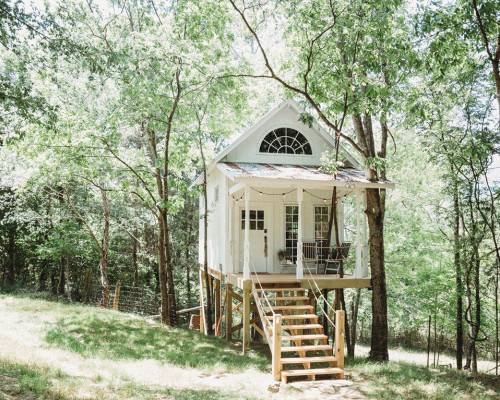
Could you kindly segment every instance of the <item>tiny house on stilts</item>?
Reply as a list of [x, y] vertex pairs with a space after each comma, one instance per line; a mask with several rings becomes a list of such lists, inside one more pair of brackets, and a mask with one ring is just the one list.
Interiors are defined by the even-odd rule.
[[[365, 206], [365, 189], [371, 187], [394, 188], [394, 184], [388, 181], [373, 182], [366, 179], [356, 160], [342, 148], [343, 165], [334, 175], [321, 169], [321, 155], [334, 149], [334, 138], [315, 122], [311, 127], [298, 121], [302, 111], [294, 101], [287, 101], [271, 111], [225, 149], [210, 164], [207, 171], [208, 221], [207, 264], [214, 297], [216, 335], [221, 335], [223, 325], [227, 339], [242, 333], [243, 351], [249, 351], [251, 329], [267, 341], [272, 353], [272, 370], [274, 378], [286, 382], [293, 377], [343, 377], [344, 315], [342, 311], [334, 311], [338, 306], [327, 304], [328, 291], [349, 288], [370, 288], [371, 282], [368, 271], [368, 247], [367, 224], [363, 211]], [[200, 329], [204, 330], [204, 271], [200, 267], [201, 316]], [[199, 263], [204, 266], [204, 223], [200, 219]], [[332, 198], [335, 192], [337, 230], [329, 226]], [[328, 341], [328, 324], [335, 326], [335, 353]], [[202, 197], [199, 204], [202, 216], [204, 207]], [[322, 317], [323, 325], [315, 312], [318, 308]], [[203, 183], [201, 175], [195, 183]]]

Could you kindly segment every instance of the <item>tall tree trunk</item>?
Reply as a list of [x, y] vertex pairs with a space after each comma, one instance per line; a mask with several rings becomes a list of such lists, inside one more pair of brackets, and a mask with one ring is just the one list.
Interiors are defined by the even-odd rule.
[[134, 238], [132, 238], [133, 243], [132, 244], [132, 257], [134, 276], [134, 284], [137, 288], [139, 286], [139, 282], [138, 261], [138, 251], [137, 240]]
[[110, 288], [107, 269], [109, 260], [110, 222], [110, 213], [111, 213], [109, 201], [107, 196], [106, 189], [100, 188], [102, 202], [104, 222], [103, 233], [100, 249], [100, 266], [102, 293], [102, 307], [108, 308], [109, 304]]
[[165, 230], [163, 226], [165, 217], [163, 209], [159, 214], [158, 223], [159, 227], [158, 242], [158, 271], [159, 283], [161, 298], [161, 320], [163, 323], [170, 324], [170, 317], [168, 296], [167, 283], [166, 269], [165, 248]]
[[[456, 179], [454, 178], [453, 189], [453, 205], [454, 235], [454, 260], [456, 284], [456, 359], [457, 369], [461, 371], [463, 364], [463, 287], [461, 266], [460, 253], [460, 215], [459, 202], [458, 183]], [[452, 174], [454, 172], [452, 166]]]
[[15, 285], [15, 254], [16, 248], [15, 250], [16, 229], [15, 225], [11, 225], [8, 230], [8, 252], [7, 275], [7, 282], [11, 285]]
[[72, 301], [71, 292], [70, 270], [70, 259], [69, 255], [66, 255], [65, 264], [65, 272], [66, 290], [68, 299], [70, 302]]
[[382, 361], [388, 360], [388, 349], [387, 300], [384, 253], [384, 223], [385, 201], [385, 189], [366, 188], [367, 208], [366, 212], [369, 228], [370, 260], [372, 289], [372, 326], [370, 358], [373, 360]]
[[349, 346], [348, 349], [348, 357], [355, 357], [355, 351], [357, 332], [357, 323], [361, 294], [361, 289], [356, 289], [356, 293], [351, 306], [351, 321], [350, 325], [351, 329], [350, 335], [351, 347], [352, 353], [349, 353]]

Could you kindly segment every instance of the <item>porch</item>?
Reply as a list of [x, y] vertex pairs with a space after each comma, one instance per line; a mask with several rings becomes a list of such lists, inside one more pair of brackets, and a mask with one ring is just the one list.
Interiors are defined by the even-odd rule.
[[[279, 286], [285, 284], [291, 284], [295, 287], [306, 289], [333, 289], [360, 288], [371, 288], [371, 280], [369, 277], [361, 278], [357, 278], [352, 274], [346, 274], [341, 278], [336, 274], [311, 274], [305, 273], [303, 279], [297, 279], [295, 274], [290, 273], [270, 274], [263, 273], [251, 274], [250, 280], [246, 280], [241, 272], [236, 274], [226, 274], [223, 278], [224, 281], [240, 289], [251, 288], [253, 284], [256, 286], [271, 287], [274, 285]], [[221, 274], [216, 271], [210, 270], [211, 275], [221, 280]]]

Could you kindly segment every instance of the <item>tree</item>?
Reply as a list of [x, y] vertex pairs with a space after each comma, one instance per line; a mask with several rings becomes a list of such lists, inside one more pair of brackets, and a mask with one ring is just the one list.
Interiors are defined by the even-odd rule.
[[[265, 6], [258, 2], [242, 2], [230, 0], [231, 5], [256, 44], [262, 57], [265, 71], [252, 74], [241, 73], [240, 76], [273, 80], [285, 87], [291, 94], [301, 97], [318, 116], [319, 120], [329, 128], [336, 138], [348, 144], [360, 158], [367, 178], [372, 181], [386, 178], [385, 160], [390, 133], [388, 116], [396, 110], [399, 85], [405, 78], [409, 52], [407, 31], [400, 2], [338, 2], [318, 1], [313, 3], [290, 1]], [[387, 299], [384, 254], [384, 225], [386, 194], [385, 190], [367, 189], [367, 214], [370, 234], [370, 261], [373, 290], [372, 294], [372, 336], [370, 357], [375, 360], [387, 360]], [[271, 15], [278, 15], [286, 24], [283, 41], [293, 49], [281, 66], [276, 65], [271, 58], [260, 30], [270, 29]], [[343, 126], [346, 116], [351, 116], [351, 130]], [[377, 119], [381, 127], [378, 131], [374, 125]]]

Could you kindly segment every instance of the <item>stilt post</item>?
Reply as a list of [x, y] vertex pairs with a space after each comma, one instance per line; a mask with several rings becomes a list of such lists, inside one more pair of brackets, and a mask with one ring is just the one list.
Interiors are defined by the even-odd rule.
[[232, 336], [232, 330], [231, 332], [232, 324], [232, 310], [233, 306], [232, 299], [232, 284], [228, 283], [226, 285], [226, 338], [227, 340], [231, 340]]
[[204, 326], [205, 322], [205, 318], [204, 295], [204, 272], [200, 269], [199, 275], [200, 283], [200, 326], [199, 328], [201, 333], [205, 332]]
[[250, 303], [251, 281], [244, 282], [243, 297], [243, 354], [247, 353], [249, 349], [250, 339]]
[[215, 335], [220, 337], [221, 333], [221, 282], [218, 278], [214, 278], [215, 298]]
[[337, 366], [342, 369], [344, 368], [344, 347], [345, 325], [345, 311], [341, 310], [336, 311], [335, 330], [335, 352], [336, 350], [335, 356], [337, 360]]
[[273, 326], [272, 349], [272, 368], [273, 376], [276, 381], [281, 381], [281, 342], [282, 322], [281, 320], [282, 316], [278, 314], [275, 314], [273, 320]]

